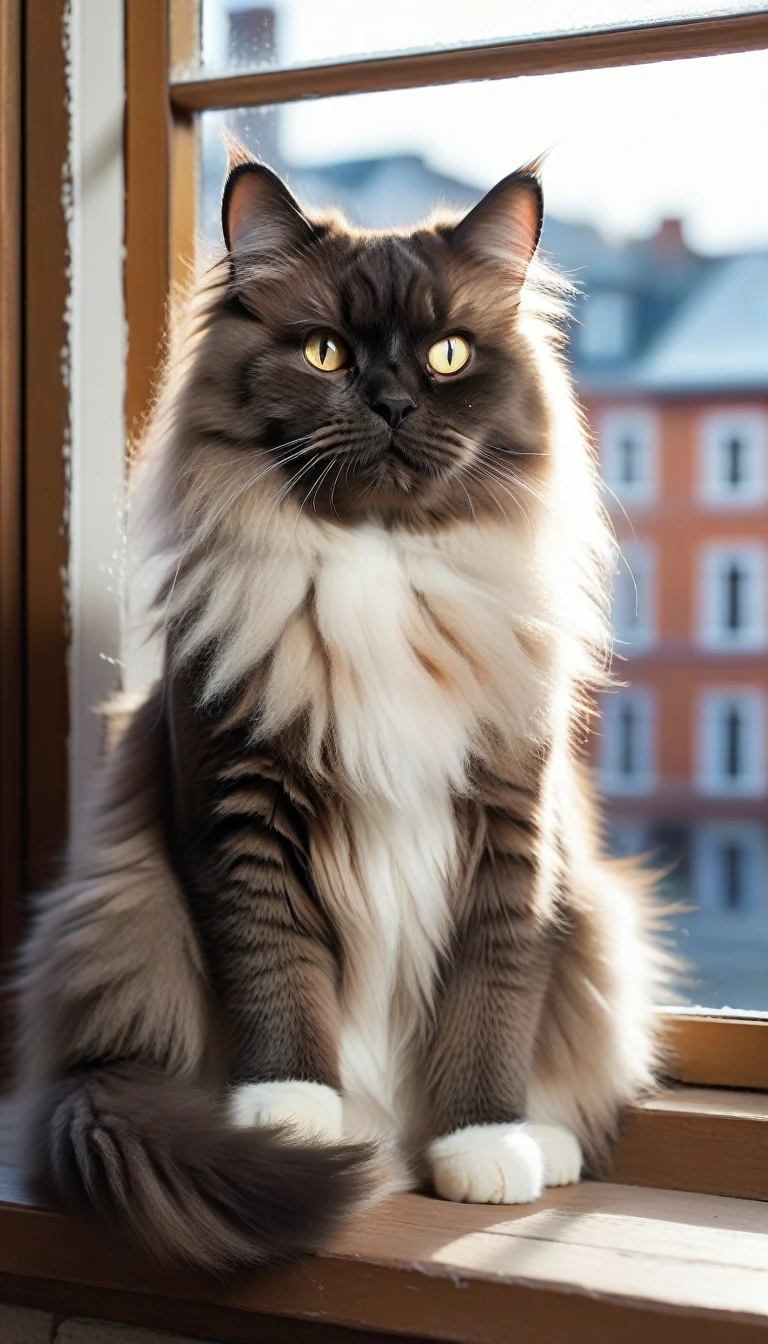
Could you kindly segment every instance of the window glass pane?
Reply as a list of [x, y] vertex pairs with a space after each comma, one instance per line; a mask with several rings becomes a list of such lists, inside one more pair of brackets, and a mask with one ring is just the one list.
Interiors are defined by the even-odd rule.
[[[656, 501], [658, 486], [658, 418], [653, 411], [641, 406], [626, 407], [600, 412], [595, 426], [598, 436], [602, 472], [606, 485], [616, 500], [623, 505], [628, 504], [647, 506]], [[594, 357], [579, 337], [587, 327], [584, 325], [576, 328], [575, 353], [588, 370], [592, 367]], [[589, 302], [584, 305], [583, 323], [588, 324], [594, 295], [589, 295]], [[628, 350], [625, 346], [624, 361], [628, 356]]]
[[[707, 648], [734, 651], [740, 649], [757, 651], [768, 646], [768, 629], [766, 603], [766, 568], [768, 564], [768, 548], [763, 542], [751, 540], [741, 547], [710, 543], [702, 538], [699, 571], [700, 643]], [[746, 516], [741, 525], [746, 537], [760, 536], [761, 529], [750, 516], [752, 509], [745, 509]]]
[[[465, 211], [497, 180], [549, 144], [555, 145], [543, 171], [547, 213], [542, 247], [577, 283], [568, 356], [600, 454], [607, 506], [638, 585], [638, 599], [625, 566], [614, 591], [618, 635], [616, 675], [627, 689], [605, 697], [593, 754], [615, 852], [650, 853], [665, 871], [663, 897], [690, 909], [675, 918], [676, 950], [693, 968], [679, 988], [684, 1000], [715, 1007], [768, 1009], [768, 799], [766, 788], [768, 699], [768, 496], [765, 465], [768, 416], [768, 196], [760, 171], [768, 113], [768, 52], [668, 64], [333, 99], [204, 117], [201, 222], [207, 249], [219, 240], [219, 201], [224, 168], [219, 126], [227, 124], [283, 174], [302, 198], [319, 208], [338, 203], [357, 222], [376, 227], [409, 226], [441, 204]], [[595, 294], [616, 295], [611, 356], [585, 348], [577, 335]], [[736, 631], [728, 626], [728, 569], [737, 567]], [[742, 441], [738, 487], [729, 482], [728, 443]], [[726, 162], [738, 195], [713, 182], [713, 163]], [[738, 729], [728, 745], [728, 707], [738, 711]], [[618, 715], [624, 696], [630, 715]]]
[[391, 0], [385, 6], [364, 0], [279, 0], [258, 5], [251, 0], [202, 0], [202, 64], [206, 73], [286, 67], [404, 51], [427, 50], [590, 29], [611, 28], [677, 18], [696, 18], [752, 12], [762, 7], [754, 3], [729, 0], [719, 4], [697, 3], [693, 0], [565, 0], [476, 0], [470, 4], [463, 0]]
[[701, 474], [700, 487], [701, 498], [712, 508], [728, 510], [732, 507], [739, 509], [764, 502], [768, 491], [768, 412], [736, 408], [703, 415], [699, 425]]
[[656, 698], [653, 688], [638, 686], [623, 690], [612, 696], [603, 698], [598, 766], [601, 782], [607, 796], [646, 796], [652, 794], [655, 784], [656, 752]]
[[766, 790], [764, 694], [759, 687], [739, 685], [728, 691], [705, 690], [700, 698], [695, 729], [700, 743], [698, 782], [701, 792], [720, 798], [737, 796], [763, 798]]

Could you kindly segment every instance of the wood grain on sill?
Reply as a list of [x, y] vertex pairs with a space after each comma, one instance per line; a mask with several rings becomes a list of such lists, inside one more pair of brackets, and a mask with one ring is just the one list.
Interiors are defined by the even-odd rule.
[[246, 1276], [224, 1285], [200, 1276], [158, 1271], [116, 1239], [55, 1214], [21, 1206], [0, 1208], [0, 1284], [5, 1300], [31, 1301], [32, 1279], [36, 1304], [196, 1332], [238, 1342], [260, 1337], [259, 1317], [277, 1317], [442, 1340], [547, 1342], [560, 1336], [575, 1344], [600, 1338], [645, 1344], [650, 1328], [656, 1341], [737, 1344], [768, 1334], [768, 1218], [764, 1206], [751, 1202], [589, 1183], [546, 1195], [535, 1207], [492, 1208], [454, 1205], [415, 1195], [397, 1196], [369, 1215], [326, 1253], [286, 1269]]
[[[337, 1338], [338, 1328], [444, 1341], [547, 1343], [560, 1337], [573, 1344], [620, 1338], [623, 1344], [646, 1344], [651, 1329], [655, 1344], [741, 1344], [768, 1334], [768, 1206], [754, 1201], [606, 1183], [549, 1191], [537, 1205], [501, 1208], [454, 1205], [418, 1195], [400, 1195], [368, 1214], [324, 1254], [286, 1269], [245, 1276], [224, 1285], [201, 1276], [155, 1269], [118, 1237], [34, 1205], [17, 1172], [11, 1140], [0, 1153], [0, 1298], [235, 1341], [275, 1338], [275, 1318], [285, 1319], [285, 1344]], [[709, 1093], [668, 1095], [635, 1112], [617, 1160], [627, 1166], [632, 1154], [631, 1124], [657, 1125], [656, 1149], [669, 1151], [669, 1169], [684, 1166], [686, 1152], [701, 1136], [677, 1144], [657, 1126], [678, 1123], [757, 1125], [767, 1136], [766, 1098]], [[330, 1335], [311, 1327], [333, 1327]]]

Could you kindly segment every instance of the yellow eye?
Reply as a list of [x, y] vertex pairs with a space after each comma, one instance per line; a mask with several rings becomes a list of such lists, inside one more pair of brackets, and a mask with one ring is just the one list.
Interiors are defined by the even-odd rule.
[[350, 353], [344, 342], [330, 331], [319, 330], [311, 334], [307, 339], [304, 345], [304, 354], [309, 363], [314, 367], [325, 372], [332, 372], [346, 367], [350, 359]]
[[451, 335], [434, 344], [428, 352], [428, 363], [434, 372], [444, 375], [454, 374], [461, 370], [467, 363], [471, 353], [469, 344], [464, 338], [458, 335]]

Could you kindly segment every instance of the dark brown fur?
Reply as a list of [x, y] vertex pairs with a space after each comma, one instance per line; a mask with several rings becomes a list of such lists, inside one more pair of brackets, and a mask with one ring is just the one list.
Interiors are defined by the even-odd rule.
[[[291, 491], [322, 517], [355, 520], [374, 507], [394, 524], [423, 528], [498, 510], [498, 474], [535, 485], [545, 469], [548, 427], [540, 372], [529, 342], [512, 319], [520, 294], [501, 290], [475, 242], [490, 215], [490, 196], [478, 221], [473, 214], [456, 226], [441, 224], [402, 236], [357, 234], [333, 217], [311, 224], [260, 172], [253, 178], [259, 227], [250, 234], [244, 229], [231, 258], [229, 276], [211, 307], [195, 377], [178, 412], [183, 416], [185, 457], [203, 442], [209, 467], [220, 453], [229, 485], [284, 460]], [[309, 373], [300, 348], [314, 327], [338, 331], [356, 354], [353, 367], [337, 374]], [[468, 369], [452, 379], [436, 377], [426, 368], [426, 352], [437, 335], [473, 332], [473, 355]], [[373, 407], [383, 395], [412, 398], [415, 407], [393, 434]], [[540, 208], [540, 189], [534, 176], [523, 171], [503, 185]], [[297, 441], [312, 431], [323, 439], [321, 449]], [[238, 175], [254, 168], [246, 163], [231, 176], [231, 188], [246, 186]], [[469, 449], [467, 439], [480, 436], [481, 448]]]
[[140, 1064], [125, 1063], [82, 1066], [57, 1087], [40, 1116], [36, 1145], [29, 1157], [44, 1187], [73, 1211], [95, 1214], [126, 1232], [153, 1256], [167, 1262], [188, 1262], [222, 1275], [243, 1264], [269, 1264], [319, 1248], [370, 1186], [364, 1170], [371, 1153], [354, 1145], [316, 1147], [297, 1143], [288, 1131], [234, 1128], [228, 1121], [222, 1102], [210, 1093]]

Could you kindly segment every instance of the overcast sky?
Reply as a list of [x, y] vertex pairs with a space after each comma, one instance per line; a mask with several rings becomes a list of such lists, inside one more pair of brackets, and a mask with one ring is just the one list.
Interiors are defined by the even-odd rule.
[[[612, 235], [641, 235], [652, 230], [663, 215], [682, 215], [690, 244], [710, 253], [768, 245], [768, 188], [765, 169], [768, 134], [768, 51], [740, 55], [608, 70], [350, 97], [291, 105], [282, 112], [282, 149], [288, 161], [314, 163], [402, 152], [420, 153], [432, 166], [484, 187], [549, 146], [552, 151], [544, 174], [548, 208], [563, 219], [594, 221]], [[279, 0], [277, 38], [281, 61], [299, 63], [380, 50], [495, 38], [571, 26], [577, 18], [590, 25], [710, 8], [705, 5], [658, 3], [654, 0]], [[222, 31], [214, 16], [226, 7], [248, 7], [248, 0], [206, 0], [207, 56], [215, 64]], [[735, 2], [720, 9], [757, 8]]]

